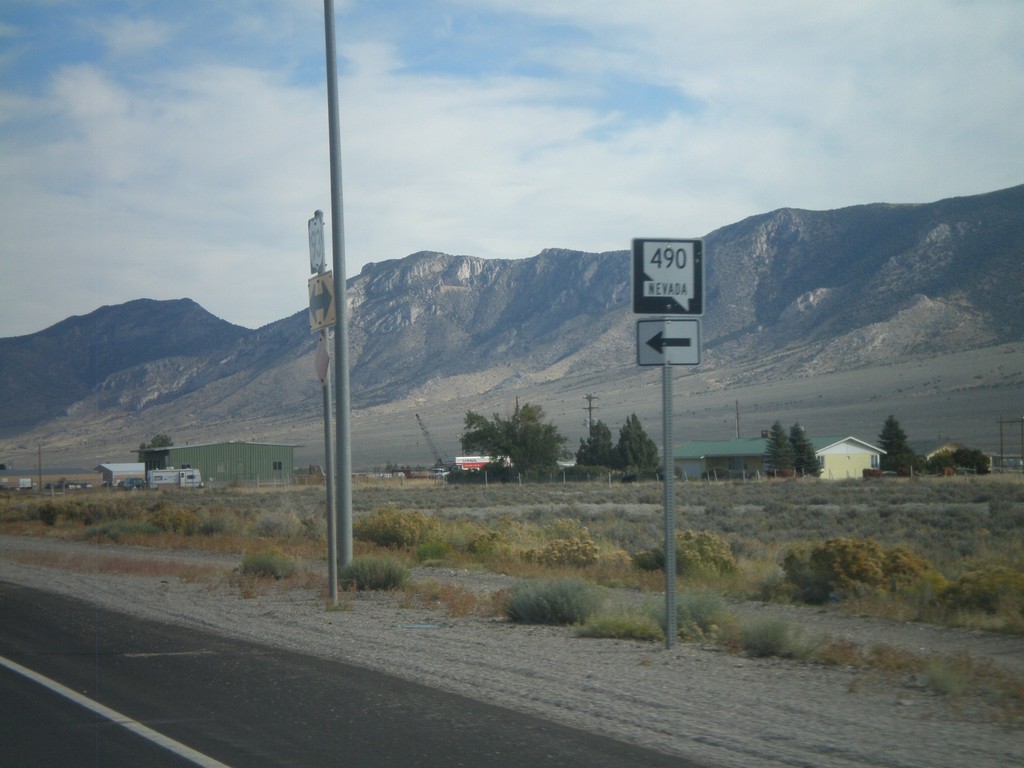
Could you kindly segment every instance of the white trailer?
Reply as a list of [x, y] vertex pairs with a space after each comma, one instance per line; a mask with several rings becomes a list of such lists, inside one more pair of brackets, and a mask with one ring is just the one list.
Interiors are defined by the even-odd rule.
[[176, 469], [172, 468], [167, 468], [156, 470], [150, 470], [147, 474], [148, 488], [155, 489], [182, 488], [196, 488], [203, 487], [202, 479], [200, 470], [189, 468]]

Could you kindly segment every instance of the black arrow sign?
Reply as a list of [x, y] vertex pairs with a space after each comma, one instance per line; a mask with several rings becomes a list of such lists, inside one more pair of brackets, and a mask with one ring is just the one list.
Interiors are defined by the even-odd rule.
[[310, 309], [315, 319], [322, 312], [321, 318], [325, 318], [331, 307], [333, 302], [333, 296], [325, 283], [321, 282], [315, 286], [321, 290], [314, 289], [314, 293], [310, 300]]
[[665, 338], [660, 330], [656, 335], [649, 339], [646, 343], [652, 348], [660, 354], [664, 354], [665, 347], [688, 347], [692, 346], [692, 339], [688, 337], [684, 338]]

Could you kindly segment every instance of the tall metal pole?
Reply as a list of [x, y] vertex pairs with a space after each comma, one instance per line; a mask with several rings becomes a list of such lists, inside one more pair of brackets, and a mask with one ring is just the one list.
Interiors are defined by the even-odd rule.
[[665, 645], [668, 650], [673, 647], [677, 630], [676, 599], [676, 564], [674, 496], [674, 472], [672, 452], [672, 370], [666, 354], [663, 369], [663, 481], [664, 503], [664, 530], [665, 616]]
[[352, 511], [350, 418], [349, 363], [347, 318], [348, 313], [345, 262], [339, 107], [333, 0], [324, 0], [326, 64], [327, 77], [331, 192], [333, 272], [336, 318], [334, 345], [335, 356], [336, 464], [335, 481], [338, 489], [339, 515], [339, 554], [341, 567], [348, 565], [352, 559]]

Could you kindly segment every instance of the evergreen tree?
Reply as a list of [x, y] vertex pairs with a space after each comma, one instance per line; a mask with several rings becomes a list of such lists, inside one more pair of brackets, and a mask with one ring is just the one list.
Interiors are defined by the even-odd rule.
[[777, 420], [773, 425], [767, 441], [764, 457], [764, 464], [767, 471], [772, 472], [792, 470], [794, 466], [794, 459], [793, 450], [784, 428]]
[[822, 471], [813, 445], [806, 435], [802, 427], [797, 423], [790, 428], [789, 439], [793, 454], [793, 467], [798, 475], [818, 477]]
[[616, 451], [618, 458], [618, 467], [626, 471], [645, 472], [656, 472], [659, 468], [659, 456], [657, 446], [644, 430], [638, 418], [634, 412], [627, 420], [620, 430]]
[[598, 419], [591, 428], [590, 434], [586, 440], [581, 439], [579, 449], [576, 453], [576, 460], [579, 465], [612, 468], [618, 465], [615, 447], [612, 441], [611, 431], [607, 425]]
[[563, 446], [566, 440], [552, 423], [544, 423], [544, 412], [540, 406], [526, 403], [520, 406], [517, 398], [515, 410], [509, 419], [504, 419], [495, 413], [492, 421], [472, 411], [466, 413], [463, 441], [466, 450], [485, 453], [496, 459], [507, 457], [517, 472], [524, 474], [537, 470], [554, 469], [558, 458], [562, 455]]
[[915, 456], [907, 443], [907, 436], [893, 415], [889, 415], [884, 424], [879, 437], [879, 446], [886, 453], [881, 458], [881, 469], [889, 471], [896, 471], [902, 468], [915, 466]]

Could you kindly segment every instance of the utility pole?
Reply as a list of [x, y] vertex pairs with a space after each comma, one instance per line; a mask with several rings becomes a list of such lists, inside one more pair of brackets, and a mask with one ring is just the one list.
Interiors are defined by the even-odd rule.
[[588, 403], [585, 409], [588, 413], [588, 418], [587, 422], [588, 426], [588, 437], [593, 438], [593, 425], [594, 427], [593, 411], [598, 409], [593, 404], [594, 399], [595, 400], [599, 398], [591, 393], [584, 396]]

